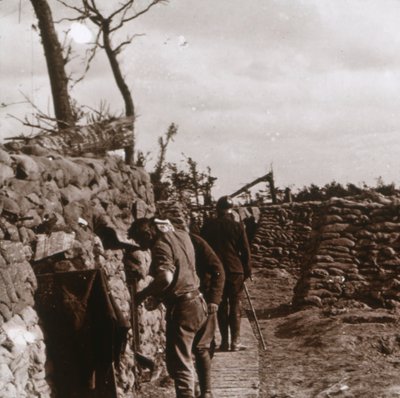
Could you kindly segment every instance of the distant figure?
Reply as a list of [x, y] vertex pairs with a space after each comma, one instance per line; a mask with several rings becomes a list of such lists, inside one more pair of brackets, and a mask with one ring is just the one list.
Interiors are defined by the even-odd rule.
[[257, 227], [257, 224], [254, 216], [252, 215], [246, 218], [245, 218], [243, 222], [244, 222], [246, 229], [246, 234], [249, 242], [251, 243], [255, 235]]
[[[245, 348], [240, 341], [241, 311], [241, 303], [244, 287], [244, 281], [251, 276], [250, 255], [250, 251], [247, 237], [243, 226], [240, 222], [234, 221], [232, 214], [233, 203], [231, 198], [227, 196], [223, 196], [218, 200], [216, 208], [217, 212], [217, 218], [209, 220], [204, 226], [202, 230], [202, 235], [214, 250], [222, 262], [225, 272], [225, 285], [222, 300], [218, 312], [218, 320], [221, 337], [220, 351], [237, 351]], [[229, 332], [230, 331], [231, 343], [229, 346]]]
[[284, 202], [288, 203], [292, 203], [292, 196], [291, 189], [288, 187], [285, 188], [285, 193]]
[[194, 234], [196, 235], [200, 235], [200, 229], [198, 217], [194, 216], [193, 215], [190, 219], [189, 226], [189, 231]]

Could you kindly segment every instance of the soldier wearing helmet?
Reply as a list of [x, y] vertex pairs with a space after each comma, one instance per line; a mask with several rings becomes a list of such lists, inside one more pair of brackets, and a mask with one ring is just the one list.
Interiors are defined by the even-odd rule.
[[217, 213], [221, 214], [225, 212], [230, 212], [230, 208], [231, 210], [233, 207], [233, 203], [232, 199], [228, 196], [221, 196], [223, 197], [219, 198], [216, 205]]
[[[202, 236], [208, 242], [220, 259], [224, 267], [225, 273], [225, 282], [224, 291], [221, 303], [218, 310], [218, 320], [221, 337], [221, 344], [220, 349], [223, 351], [237, 351], [244, 348], [241, 344], [240, 339], [241, 309], [241, 303], [244, 287], [244, 281], [251, 276], [250, 253], [249, 245], [243, 225], [239, 222], [235, 221], [232, 214], [233, 202], [229, 196], [222, 196], [217, 202], [216, 207], [217, 217], [208, 221], [204, 226], [202, 230]], [[230, 345], [229, 342], [229, 333], [230, 335]]]

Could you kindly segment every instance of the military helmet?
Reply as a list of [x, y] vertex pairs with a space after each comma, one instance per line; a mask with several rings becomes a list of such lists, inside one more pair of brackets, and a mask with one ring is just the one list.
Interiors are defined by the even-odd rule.
[[233, 202], [231, 197], [227, 196], [223, 196], [219, 198], [216, 205], [216, 209], [219, 211], [221, 211], [228, 210], [233, 208]]

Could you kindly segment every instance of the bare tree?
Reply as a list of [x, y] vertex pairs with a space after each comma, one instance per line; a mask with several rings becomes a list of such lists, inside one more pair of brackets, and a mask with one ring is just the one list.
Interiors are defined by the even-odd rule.
[[199, 182], [200, 178], [197, 165], [197, 162], [195, 161], [190, 157], [188, 157], [187, 160], [188, 168], [189, 166], [190, 179], [196, 202], [197, 207], [198, 206], [200, 205], [199, 198], [200, 183]]
[[165, 163], [166, 153], [169, 143], [174, 140], [175, 135], [177, 134], [178, 128], [174, 123], [172, 123], [165, 134], [165, 138], [161, 136], [159, 137], [158, 141], [160, 149], [158, 159], [153, 174], [156, 180], [160, 181], [164, 173], [165, 169]]
[[124, 27], [124, 25], [136, 19], [147, 12], [156, 5], [169, 2], [166, 0], [150, 0], [142, 8], [138, 8], [136, 0], [127, 0], [118, 2], [116, 7], [108, 16], [103, 12], [95, 0], [81, 0], [81, 6], [74, 6], [70, 2], [63, 0], [56, 0], [79, 15], [74, 18], [64, 18], [64, 20], [89, 20], [97, 26], [98, 30], [96, 37], [90, 52], [86, 69], [88, 71], [90, 64], [99, 48], [103, 49], [107, 56], [118, 88], [123, 98], [125, 105], [125, 115], [133, 117], [132, 127], [133, 135], [133, 143], [131, 147], [125, 148], [125, 162], [129, 164], [134, 164], [135, 140], [135, 133], [134, 129], [135, 117], [135, 108], [131, 90], [128, 86], [117, 58], [120, 53], [137, 35], [131, 35], [125, 40], [116, 45], [113, 44], [112, 37], [114, 33]]
[[61, 129], [74, 126], [75, 122], [74, 112], [72, 108], [68, 91], [68, 79], [65, 70], [65, 60], [63, 56], [62, 48], [58, 39], [54, 26], [51, 10], [46, 0], [31, 0], [37, 19], [44, 49], [45, 55], [50, 81], [54, 107], [54, 110], [58, 128]]
[[169, 184], [162, 183], [163, 176], [165, 172], [166, 166], [165, 162], [167, 149], [170, 142], [174, 140], [175, 135], [177, 134], [178, 129], [177, 124], [171, 123], [164, 137], [160, 136], [158, 140], [159, 148], [159, 153], [157, 161], [154, 170], [151, 174], [151, 177], [154, 189], [154, 192], [156, 200], [162, 199], [165, 195]]
[[212, 204], [212, 198], [211, 191], [217, 179], [211, 175], [211, 169], [207, 166], [207, 174], [198, 169], [198, 164], [191, 157], [187, 157], [183, 154], [185, 158], [184, 169], [180, 168], [174, 163], [168, 163], [166, 177], [160, 184], [164, 184], [167, 194], [164, 196], [175, 198], [185, 204], [190, 208], [201, 206], [200, 197], [203, 197], [203, 205], [208, 206]]

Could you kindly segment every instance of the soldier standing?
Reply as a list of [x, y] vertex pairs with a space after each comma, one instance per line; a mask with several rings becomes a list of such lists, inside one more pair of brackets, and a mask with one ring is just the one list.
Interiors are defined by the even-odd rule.
[[[239, 222], [234, 221], [232, 214], [233, 202], [229, 196], [223, 196], [218, 201], [216, 206], [217, 214], [217, 218], [211, 219], [205, 224], [202, 230], [202, 237], [208, 242], [220, 259], [224, 267], [225, 273], [225, 283], [222, 301], [218, 310], [218, 320], [221, 337], [220, 351], [228, 351], [229, 347], [233, 351], [238, 351], [245, 348], [240, 341], [241, 311], [241, 303], [244, 287], [244, 281], [251, 276], [250, 255], [250, 249], [243, 225]], [[231, 343], [229, 346], [229, 330], [231, 337]]]
[[182, 230], [175, 230], [169, 222], [155, 219], [140, 219], [133, 222], [128, 232], [128, 236], [136, 241], [142, 250], [150, 249], [152, 254], [152, 261], [149, 274], [154, 278], [150, 284], [136, 295], [136, 302], [139, 304], [151, 295], [163, 302], [167, 309], [166, 318], [166, 363], [168, 372], [174, 381], [177, 398], [194, 398], [194, 371], [192, 357], [192, 349], [195, 336], [206, 323], [208, 311], [206, 303], [199, 290], [200, 283], [195, 268], [195, 255], [194, 248], [188, 233]]
[[201, 394], [202, 398], [212, 398], [211, 387], [211, 361], [214, 354], [215, 346], [215, 334], [217, 323], [217, 310], [222, 298], [225, 279], [225, 274], [223, 266], [218, 257], [204, 239], [199, 236], [194, 234], [190, 234], [191, 239], [195, 250], [196, 264], [196, 270], [200, 280], [200, 290], [204, 296], [208, 307], [208, 317], [205, 325], [197, 334], [195, 338], [194, 350], [196, 366]]

